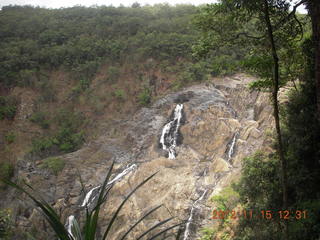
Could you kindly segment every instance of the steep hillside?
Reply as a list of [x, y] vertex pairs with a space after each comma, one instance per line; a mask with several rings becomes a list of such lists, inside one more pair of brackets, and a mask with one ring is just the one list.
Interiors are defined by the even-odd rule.
[[[133, 116], [114, 124], [117, 134], [101, 133], [98, 139], [90, 142], [76, 152], [58, 156], [65, 164], [62, 171], [55, 176], [44, 170], [41, 166], [45, 160], [40, 160], [33, 162], [21, 161], [17, 175], [26, 179], [35, 187], [45, 194], [52, 204], [61, 214], [62, 218], [66, 221], [71, 214], [79, 218], [84, 200], [78, 176], [78, 170], [88, 191], [100, 185], [112, 160], [116, 161], [117, 174], [126, 173], [116, 184], [108, 204], [107, 211], [103, 213], [102, 222], [106, 222], [124, 195], [144, 178], [154, 172], [159, 171], [156, 177], [144, 187], [146, 189], [137, 192], [123, 210], [112, 231], [114, 239], [123, 234], [129, 223], [137, 219], [140, 214], [147, 211], [152, 206], [163, 203], [165, 207], [157, 213], [149, 217], [128, 239], [133, 239], [147, 226], [158, 219], [174, 215], [181, 219], [191, 219], [190, 223], [183, 230], [185, 239], [195, 239], [199, 228], [217, 223], [210, 219], [213, 208], [208, 199], [238, 179], [240, 172], [242, 159], [267, 145], [268, 139], [265, 134], [272, 122], [272, 109], [269, 104], [267, 95], [255, 92], [249, 92], [246, 85], [254, 79], [245, 75], [237, 75], [231, 78], [214, 79], [205, 85], [196, 85], [166, 96], [158, 100], [148, 108], [143, 108], [137, 112]], [[32, 230], [39, 239], [47, 239], [47, 233], [41, 229], [36, 230], [36, 226], [43, 223], [42, 218], [34, 208], [30, 208], [26, 198], [20, 203], [14, 200], [14, 195], [9, 195], [3, 200], [17, 215], [17, 221], [19, 232]], [[179, 139], [174, 150], [174, 157], [169, 157], [160, 142], [165, 131], [163, 126], [171, 120], [170, 116], [178, 104], [183, 106], [181, 110], [181, 125], [179, 129]], [[93, 201], [95, 193], [87, 199]]]
[[[134, 4], [130, 7], [97, 6], [50, 9], [27, 6], [5, 6], [0, 11], [0, 235], [0, 239], [12, 240], [84, 239], [78, 235], [92, 234], [87, 240], [102, 239], [105, 228], [110, 240], [139, 239], [219, 240], [244, 239], [319, 239], [320, 229], [319, 201], [320, 153], [319, 103], [316, 47], [319, 41], [313, 18], [295, 13], [296, 7], [289, 8], [291, 1], [277, 1], [251, 2], [230, 0], [204, 6], [158, 4], [153, 6]], [[59, 228], [52, 228], [41, 213], [26, 192], [22, 193], [9, 179], [24, 186], [48, 203], [45, 207], [55, 209], [54, 221]], [[113, 163], [114, 168], [109, 178], [101, 185]], [[154, 173], [154, 177], [148, 182], [142, 181]], [[145, 184], [131, 195], [140, 183]], [[84, 224], [90, 216], [94, 221]], [[307, 6], [311, 11], [317, 4]], [[100, 211], [99, 222], [94, 220]], [[64, 236], [54, 235], [60, 231]], [[310, 0], [296, 3], [314, 2]]]
[[[0, 13], [0, 89], [1, 93], [0, 106], [0, 153], [3, 157], [0, 161], [0, 176], [12, 176], [16, 162], [24, 159], [35, 160], [74, 151], [80, 148], [82, 144], [96, 138], [103, 131], [117, 135], [117, 130], [113, 128], [114, 123], [129, 116], [143, 106], [147, 106], [166, 93], [194, 83], [207, 80], [210, 72], [212, 76], [236, 69], [235, 64], [244, 51], [240, 49], [220, 49], [210, 60], [197, 62], [192, 58], [192, 46], [197, 39], [198, 34], [191, 22], [199, 8], [189, 5], [179, 5], [175, 7], [160, 4], [155, 6], [111, 7], [53, 9], [13, 6], [3, 7]], [[229, 64], [217, 64], [221, 62]]]

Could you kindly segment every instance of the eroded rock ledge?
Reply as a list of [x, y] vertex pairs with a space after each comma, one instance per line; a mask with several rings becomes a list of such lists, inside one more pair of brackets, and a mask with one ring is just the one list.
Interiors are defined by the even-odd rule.
[[[128, 239], [132, 239], [137, 233], [156, 222], [173, 214], [180, 219], [189, 219], [192, 211], [191, 222], [188, 227], [188, 233], [184, 235], [184, 240], [197, 238], [197, 229], [210, 223], [209, 217], [211, 212], [211, 207], [207, 203], [208, 198], [221, 190], [239, 177], [242, 159], [259, 149], [265, 144], [266, 138], [264, 132], [272, 125], [272, 111], [267, 94], [248, 91], [246, 84], [254, 79], [240, 74], [229, 78], [214, 79], [211, 83], [193, 86], [179, 92], [167, 95], [156, 102], [149, 108], [143, 108], [128, 120], [119, 122], [117, 127], [121, 133], [119, 136], [112, 136], [102, 133], [100, 138], [75, 152], [61, 156], [67, 163], [66, 167], [57, 177], [46, 174], [40, 171], [36, 163], [31, 166], [21, 166], [18, 175], [27, 179], [37, 188], [42, 190], [60, 212], [63, 219], [67, 219], [70, 214], [78, 215], [84, 196], [80, 195], [81, 186], [77, 174], [78, 169], [88, 189], [99, 185], [103, 180], [112, 160], [116, 161], [116, 173], [121, 172], [124, 168], [133, 163], [137, 165], [136, 169], [122, 178], [114, 187], [112, 196], [102, 213], [103, 217], [100, 224], [106, 223], [110, 215], [118, 206], [121, 200], [130, 190], [146, 177], [155, 172], [160, 171], [154, 178], [134, 195], [122, 211], [117, 223], [113, 229], [113, 240], [119, 234], [124, 232], [133, 221], [153, 206], [162, 203], [166, 206], [145, 220]], [[176, 159], [167, 159], [159, 144], [159, 138], [163, 127], [167, 121], [172, 111], [178, 103], [183, 103], [184, 123], [180, 129], [183, 139], [183, 143], [176, 147], [177, 155]], [[6, 204], [15, 206], [18, 226], [23, 229], [31, 229], [31, 223], [42, 228], [45, 224], [42, 219], [30, 205], [26, 202], [15, 200], [9, 194]]]

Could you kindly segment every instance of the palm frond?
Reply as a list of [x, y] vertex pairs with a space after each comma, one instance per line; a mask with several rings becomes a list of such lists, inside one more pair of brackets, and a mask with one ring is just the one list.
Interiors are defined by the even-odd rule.
[[154, 208], [149, 211], [138, 220], [135, 224], [130, 227], [120, 240], [124, 240], [127, 235], [142, 221], [148, 216], [152, 213], [164, 205], [160, 205]]
[[182, 222], [177, 224], [176, 224], [165, 229], [156, 234], [150, 238], [148, 238], [148, 240], [152, 240], [158, 237], [164, 233], [178, 226], [185, 224], [187, 222]]
[[26, 190], [20, 186], [7, 179], [4, 179], [3, 182], [12, 187], [26, 194], [29, 198], [33, 200], [33, 201], [42, 211], [42, 212], [46, 218], [52, 228], [59, 238], [61, 240], [72, 240], [72, 238], [65, 228], [63, 224], [61, 222], [59, 217], [56, 213], [54, 209], [46, 202], [44, 200], [40, 201], [36, 199], [33, 195]]
[[169, 218], [164, 220], [156, 224], [150, 228], [138, 237], [137, 240], [141, 239], [142, 238], [150, 232], [156, 228], [159, 227], [164, 224], [172, 220], [174, 218], [172, 217]]
[[141, 187], [153, 177], [158, 173], [156, 172], [144, 180], [133, 189], [125, 198], [117, 209], [110, 221], [106, 230], [103, 236], [102, 240], [105, 240], [114, 222], [120, 211], [128, 199]]

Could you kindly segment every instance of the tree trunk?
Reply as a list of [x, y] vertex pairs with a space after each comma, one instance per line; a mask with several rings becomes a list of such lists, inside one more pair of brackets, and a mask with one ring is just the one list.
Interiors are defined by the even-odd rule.
[[[270, 42], [271, 47], [271, 51], [273, 59], [274, 68], [273, 79], [273, 90], [272, 92], [273, 106], [275, 123], [277, 136], [278, 148], [278, 155], [280, 159], [281, 163], [282, 190], [283, 194], [283, 209], [286, 210], [288, 209], [288, 199], [287, 188], [288, 190], [287, 181], [287, 162], [285, 158], [284, 154], [280, 124], [279, 113], [278, 97], [279, 83], [279, 61], [275, 44], [272, 25], [270, 19], [268, 1], [264, 0], [264, 13], [265, 21], [267, 28], [268, 37]], [[286, 220], [285, 222], [285, 240], [289, 240], [288, 231], [288, 225]]]
[[312, 35], [315, 54], [314, 59], [315, 57], [315, 67], [314, 71], [315, 75], [314, 75], [316, 83], [317, 103], [317, 117], [320, 122], [320, 1], [318, 0], [308, 0], [307, 5], [308, 11], [311, 18], [312, 26]]

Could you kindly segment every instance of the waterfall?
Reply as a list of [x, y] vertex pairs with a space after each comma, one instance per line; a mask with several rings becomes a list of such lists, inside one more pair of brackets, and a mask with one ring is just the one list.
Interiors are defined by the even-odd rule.
[[72, 233], [72, 226], [74, 222], [75, 218], [74, 215], [70, 215], [67, 220], [67, 222], [66, 227], [68, 232], [72, 237], [74, 240], [75, 238]]
[[193, 217], [195, 209], [198, 208], [197, 203], [201, 201], [204, 197], [207, 192], [207, 190], [205, 190], [202, 194], [193, 204], [191, 208], [190, 214], [187, 222], [183, 240], [188, 240], [190, 235], [190, 225], [192, 222]]
[[[93, 202], [98, 195], [96, 194], [98, 193], [101, 186], [99, 184], [99, 186], [92, 188], [86, 195], [81, 205], [81, 207], [86, 207], [84, 206], [88, 205]], [[136, 169], [137, 165], [136, 164], [132, 164], [132, 165], [128, 167], [120, 173], [113, 178], [112, 180], [107, 183], [107, 187], [108, 186], [115, 183], [119, 181], [126, 175], [135, 169]], [[92, 193], [97, 192], [94, 194]]]
[[175, 148], [177, 145], [178, 132], [181, 124], [182, 112], [183, 108], [183, 104], [177, 104], [174, 111], [173, 120], [172, 120], [164, 126], [161, 136], [160, 141], [161, 144], [164, 151], [168, 152], [169, 159], [174, 159], [176, 156]]
[[93, 188], [86, 194], [86, 195], [83, 202], [81, 206], [82, 207], [86, 206], [89, 202], [90, 198], [91, 200], [91, 196], [92, 196], [94, 191], [100, 189], [100, 186], [98, 186]]
[[239, 134], [237, 131], [234, 135], [230, 145], [230, 147], [227, 154], [227, 162], [231, 163], [230, 162], [230, 161], [234, 153], [235, 146], [236, 140]]

